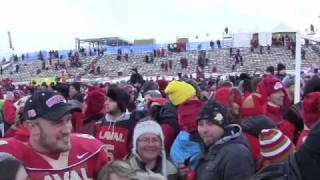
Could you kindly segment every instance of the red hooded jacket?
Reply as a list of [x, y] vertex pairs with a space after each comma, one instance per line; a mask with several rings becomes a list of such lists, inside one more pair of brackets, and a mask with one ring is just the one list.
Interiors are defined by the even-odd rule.
[[293, 124], [289, 121], [282, 118], [283, 112], [281, 108], [282, 107], [276, 107], [269, 104], [267, 104], [267, 111], [266, 115], [273, 120], [276, 124], [279, 130], [281, 130], [283, 134], [285, 134], [292, 142], [294, 138], [295, 127], [294, 124]]
[[16, 120], [16, 107], [14, 105], [13, 101], [9, 100], [6, 100], [4, 103], [2, 111], [3, 113], [4, 120], [10, 125], [14, 124]]
[[197, 124], [198, 114], [199, 114], [204, 103], [201, 101], [197, 99], [190, 99], [185, 102], [179, 105], [178, 110], [178, 124], [180, 128], [180, 130], [182, 130], [186, 131], [190, 133], [196, 131], [197, 131]]

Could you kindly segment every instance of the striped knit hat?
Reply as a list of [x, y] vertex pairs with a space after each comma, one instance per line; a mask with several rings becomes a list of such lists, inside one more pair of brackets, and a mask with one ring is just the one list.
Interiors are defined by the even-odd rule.
[[295, 148], [293, 144], [287, 136], [283, 134], [280, 130], [274, 129], [266, 129], [262, 130], [259, 136], [259, 141], [260, 145], [261, 155], [264, 159], [275, 163], [280, 162], [284, 160], [291, 154], [295, 151]]

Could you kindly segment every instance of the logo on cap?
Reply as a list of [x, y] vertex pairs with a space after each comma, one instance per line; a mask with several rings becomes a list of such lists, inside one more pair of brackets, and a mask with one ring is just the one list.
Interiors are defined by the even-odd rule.
[[214, 118], [213, 119], [218, 122], [218, 124], [222, 125], [223, 123], [223, 117], [221, 113], [214, 112], [213, 114]]
[[27, 112], [29, 118], [33, 118], [37, 116], [35, 115], [37, 115], [35, 110], [33, 109], [29, 110]]
[[66, 103], [66, 102], [65, 98], [61, 95], [55, 95], [53, 96], [46, 101], [46, 105], [50, 108], [55, 105], [61, 103]]
[[274, 90], [278, 90], [283, 88], [283, 86], [280, 82], [276, 82], [274, 86]]

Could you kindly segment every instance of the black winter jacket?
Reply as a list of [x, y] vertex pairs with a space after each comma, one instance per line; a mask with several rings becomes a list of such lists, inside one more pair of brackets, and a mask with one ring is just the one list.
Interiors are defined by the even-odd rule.
[[196, 171], [197, 180], [240, 180], [245, 179], [251, 176], [255, 173], [255, 165], [254, 160], [247, 143], [246, 139], [242, 136], [241, 127], [238, 125], [233, 124], [226, 127], [225, 131], [225, 135], [218, 141], [214, 144], [207, 148], [202, 155], [200, 155]]
[[250, 180], [303, 180], [297, 163], [296, 159], [294, 155], [290, 155], [288, 159], [281, 163], [277, 164], [272, 164], [260, 170], [259, 172], [249, 179]]

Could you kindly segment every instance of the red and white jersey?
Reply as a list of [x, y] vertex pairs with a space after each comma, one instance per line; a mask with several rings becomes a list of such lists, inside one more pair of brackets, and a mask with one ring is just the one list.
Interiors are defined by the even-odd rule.
[[134, 126], [134, 122], [131, 120], [127, 119], [116, 122], [112, 124], [103, 118], [102, 120], [96, 123], [95, 129], [94, 136], [106, 145], [105, 149], [108, 153], [108, 160], [111, 161], [115, 160], [122, 159], [127, 156], [130, 152], [131, 151], [132, 137], [133, 130]]
[[13, 138], [0, 140], [0, 152], [7, 152], [13, 155], [23, 163], [31, 180], [88, 180], [95, 179], [99, 171], [107, 162], [107, 155], [104, 149], [104, 145], [99, 141], [93, 137], [89, 135], [83, 134], [71, 134], [71, 141], [72, 147], [70, 151], [61, 153], [53, 154], [42, 154], [34, 150], [30, 145], [17, 140]]

